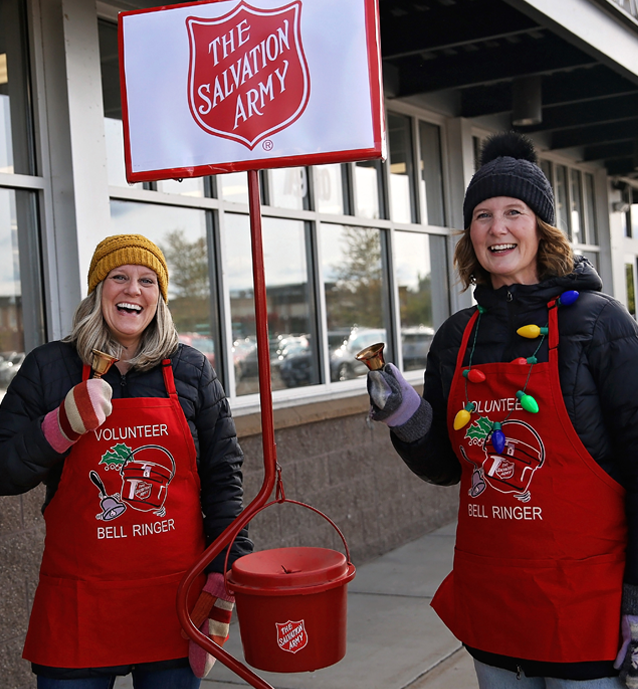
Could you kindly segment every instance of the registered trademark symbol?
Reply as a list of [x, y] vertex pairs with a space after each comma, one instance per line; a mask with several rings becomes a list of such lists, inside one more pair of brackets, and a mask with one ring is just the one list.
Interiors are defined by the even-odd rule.
[[264, 150], [269, 151], [271, 151], [272, 150], [274, 145], [273, 144], [272, 140], [265, 140], [262, 145]]

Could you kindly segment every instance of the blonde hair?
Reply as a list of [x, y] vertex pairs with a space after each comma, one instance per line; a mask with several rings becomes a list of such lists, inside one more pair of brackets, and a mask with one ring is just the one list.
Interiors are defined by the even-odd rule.
[[[92, 350], [96, 349], [116, 357], [120, 358], [124, 347], [113, 338], [105, 321], [102, 311], [102, 294], [103, 282], [99, 282], [96, 287], [78, 306], [75, 313], [71, 333], [62, 341], [74, 343], [82, 362], [91, 366]], [[141, 371], [149, 370], [159, 364], [162, 360], [171, 356], [176, 350], [179, 344], [178, 335], [169, 309], [162, 295], [160, 295], [155, 316], [142, 335], [138, 352], [129, 362], [132, 368]]]
[[[539, 280], [544, 280], [551, 277], [560, 277], [570, 274], [574, 268], [574, 260], [572, 248], [563, 232], [559, 229], [545, 222], [536, 216], [537, 230], [540, 238], [537, 255], [537, 267]], [[471, 241], [469, 228], [467, 228], [456, 245], [454, 253], [454, 265], [457, 270], [464, 292], [472, 285], [491, 285], [490, 273], [482, 267], [477, 258]]]

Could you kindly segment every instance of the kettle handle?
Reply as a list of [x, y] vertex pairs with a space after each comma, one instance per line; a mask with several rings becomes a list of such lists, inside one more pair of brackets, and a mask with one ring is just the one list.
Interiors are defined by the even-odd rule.
[[228, 583], [228, 561], [232, 544], [239, 533], [249, 521], [258, 514], [267, 508], [275, 504], [289, 503], [304, 507], [318, 514], [331, 524], [338, 534], [342, 541], [344, 546], [346, 558], [348, 565], [352, 565], [349, 548], [344, 535], [335, 522], [322, 512], [316, 508], [304, 503], [295, 500], [287, 499], [283, 493], [283, 488], [280, 483], [278, 486], [278, 494], [281, 490], [280, 496], [251, 513], [247, 519], [238, 518], [238, 523], [230, 536], [224, 563], [224, 582], [227, 593], [231, 593]]

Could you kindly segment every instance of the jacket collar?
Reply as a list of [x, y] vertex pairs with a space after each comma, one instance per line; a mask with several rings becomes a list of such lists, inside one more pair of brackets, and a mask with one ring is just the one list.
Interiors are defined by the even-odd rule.
[[474, 291], [474, 296], [477, 302], [487, 310], [507, 301], [515, 300], [533, 306], [538, 306], [542, 302], [546, 303], [568, 290], [588, 291], [602, 291], [602, 280], [588, 259], [582, 256], [575, 256], [573, 272], [566, 276], [550, 278], [534, 285], [523, 285], [517, 284], [501, 287], [495, 291], [491, 286], [483, 285], [477, 286]]

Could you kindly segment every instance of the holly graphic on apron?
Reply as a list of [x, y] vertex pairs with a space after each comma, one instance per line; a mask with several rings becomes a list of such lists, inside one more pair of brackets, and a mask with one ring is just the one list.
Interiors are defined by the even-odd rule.
[[[66, 458], [58, 489], [44, 512], [47, 529], [44, 553], [24, 651], [24, 658], [41, 665], [68, 668], [110, 667], [187, 657], [189, 643], [183, 639], [176, 609], [176, 590], [186, 570], [200, 557], [205, 547], [195, 446], [175, 389], [170, 359], [161, 366], [168, 397], [113, 399], [113, 412], [102, 427], [81, 437]], [[191, 588], [192, 606], [203, 584]], [[84, 378], [90, 373], [85, 366]]]

